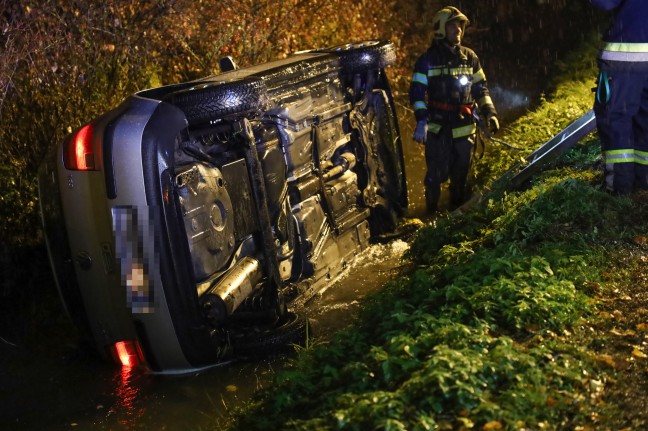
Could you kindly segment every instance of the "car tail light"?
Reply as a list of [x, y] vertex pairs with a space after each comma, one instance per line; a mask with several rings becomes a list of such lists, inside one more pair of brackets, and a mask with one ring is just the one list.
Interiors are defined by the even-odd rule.
[[127, 340], [123, 341], [120, 341], [112, 345], [111, 350], [113, 355], [124, 368], [132, 368], [142, 364], [141, 355], [141, 350], [138, 343], [132, 340]]
[[94, 126], [91, 124], [87, 124], [74, 132], [64, 148], [63, 160], [66, 168], [70, 170], [79, 170], [83, 171], [96, 170], [95, 158], [93, 141], [94, 131]]

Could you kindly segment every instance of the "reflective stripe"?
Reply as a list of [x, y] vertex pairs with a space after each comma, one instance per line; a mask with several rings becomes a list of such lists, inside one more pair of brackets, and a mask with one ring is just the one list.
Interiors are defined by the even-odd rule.
[[630, 156], [629, 158], [621, 158], [623, 157], [617, 158], [606, 158], [605, 160], [606, 164], [625, 163], [634, 163], [635, 161], [634, 156]]
[[604, 45], [603, 50], [607, 51], [616, 52], [639, 53], [648, 53], [648, 43], [629, 43], [613, 42], [609, 42]]
[[476, 126], [475, 124], [471, 124], [469, 125], [468, 125], [452, 129], [452, 134], [453, 138], [459, 138], [469, 136], [475, 133], [476, 131]]
[[604, 154], [605, 163], [633, 163], [636, 161], [635, 154], [634, 150], [630, 149], [624, 149], [622, 150], [616, 150], [606, 151], [602, 154]]
[[416, 101], [415, 103], [414, 101], [413, 107], [415, 111], [418, 110], [427, 109], [427, 106], [425, 102], [423, 101]]
[[412, 78], [412, 82], [414, 82], [422, 84], [427, 86], [428, 84], [428, 80], [426, 75], [422, 73], [417, 73], [419, 72], [415, 73], [414, 74]]
[[635, 150], [635, 162], [644, 165], [648, 165], [648, 152], [641, 151]]
[[457, 75], [465, 75], [469, 76], [472, 75], [472, 68], [470, 67], [461, 67], [459, 68], [454, 68], [450, 70], [451, 74], [456, 76]]
[[473, 74], [473, 84], [480, 82], [486, 79], [485, 73], [484, 73], [482, 69], [479, 70]]
[[623, 62], [648, 62], [648, 52], [624, 52], [606, 51], [602, 51], [599, 59], [605, 60]]
[[494, 106], [493, 102], [490, 96], [483, 96], [478, 102], [478, 106], [483, 107], [487, 105]]
[[433, 77], [445, 75], [457, 76], [461, 75], [472, 76], [472, 69], [469, 67], [450, 68], [444, 67], [436, 67], [428, 70], [427, 77]]
[[428, 122], [428, 132], [430, 132], [436, 134], [441, 130], [442, 126], [443, 125], [431, 122]]
[[[468, 125], [452, 129], [452, 138], [460, 138], [472, 135], [476, 132], [476, 124], [470, 124]], [[436, 134], [441, 130], [442, 124], [432, 122], [428, 122], [428, 132]]]

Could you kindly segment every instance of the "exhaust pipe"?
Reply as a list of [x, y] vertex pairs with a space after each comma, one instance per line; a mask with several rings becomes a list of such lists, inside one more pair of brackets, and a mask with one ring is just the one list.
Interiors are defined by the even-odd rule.
[[223, 321], [234, 312], [245, 299], [253, 292], [255, 287], [262, 280], [262, 273], [259, 261], [251, 257], [245, 257], [240, 260], [216, 283], [212, 286], [200, 297], [200, 301], [204, 314], [209, 320], [219, 323]]

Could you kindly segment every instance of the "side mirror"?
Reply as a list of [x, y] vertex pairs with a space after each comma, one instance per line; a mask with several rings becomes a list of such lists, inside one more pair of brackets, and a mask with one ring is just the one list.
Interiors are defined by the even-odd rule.
[[221, 71], [221, 72], [225, 72], [234, 70], [238, 69], [238, 67], [232, 58], [232, 57], [228, 56], [224, 57], [219, 60], [219, 67]]

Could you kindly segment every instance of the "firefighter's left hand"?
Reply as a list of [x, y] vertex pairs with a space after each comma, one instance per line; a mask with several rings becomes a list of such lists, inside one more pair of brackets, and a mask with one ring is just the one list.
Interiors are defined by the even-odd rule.
[[500, 127], [499, 122], [496, 116], [493, 115], [488, 117], [488, 125], [491, 132], [492, 133], [496, 133], [499, 131]]
[[413, 136], [413, 140], [421, 144], [425, 144], [427, 139], [428, 128], [427, 121], [423, 120], [417, 122], [417, 125]]

